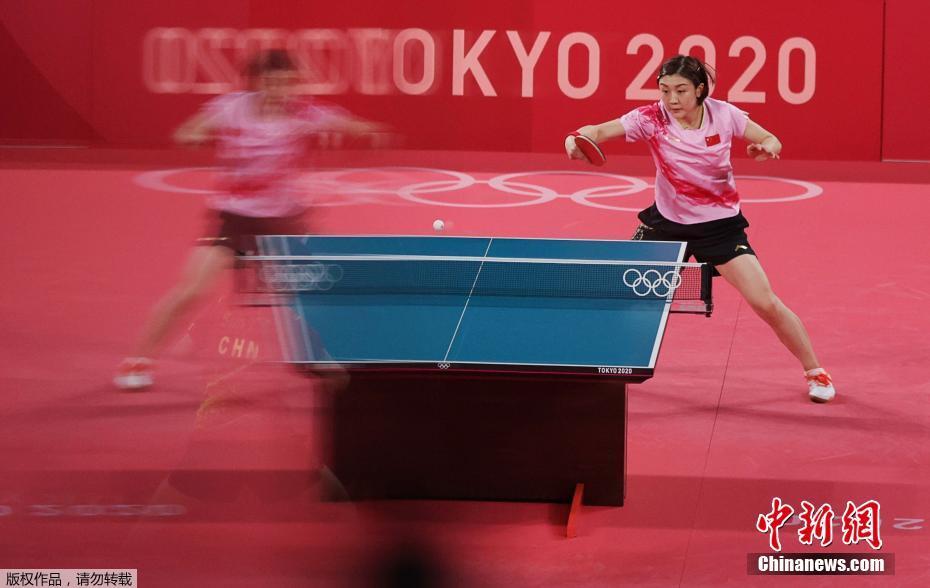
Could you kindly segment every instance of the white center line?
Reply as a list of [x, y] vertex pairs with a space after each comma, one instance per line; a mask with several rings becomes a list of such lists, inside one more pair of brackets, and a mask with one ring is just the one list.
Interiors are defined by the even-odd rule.
[[[477, 271], [476, 276], [466, 300], [446, 352], [443, 362], [447, 362], [455, 339], [459, 330], [466, 311], [475, 288], [484, 264], [484, 261], [482, 260]], [[490, 238], [486, 250], [484, 254], [484, 258], [487, 258], [491, 246], [493, 242], [493, 238]]]

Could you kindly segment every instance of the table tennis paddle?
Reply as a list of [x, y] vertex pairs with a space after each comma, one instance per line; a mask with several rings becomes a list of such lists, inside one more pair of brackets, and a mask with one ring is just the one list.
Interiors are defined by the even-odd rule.
[[606, 162], [606, 157], [596, 142], [586, 136], [577, 132], [573, 132], [569, 135], [572, 136], [576, 146], [582, 153], [588, 162], [596, 166], [603, 166]]

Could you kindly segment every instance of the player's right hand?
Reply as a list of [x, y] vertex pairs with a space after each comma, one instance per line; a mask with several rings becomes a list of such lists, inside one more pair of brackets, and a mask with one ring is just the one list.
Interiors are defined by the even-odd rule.
[[585, 158], [582, 152], [578, 148], [575, 142], [573, 135], [568, 135], [565, 140], [565, 147], [566, 153], [569, 159], [585, 160]]

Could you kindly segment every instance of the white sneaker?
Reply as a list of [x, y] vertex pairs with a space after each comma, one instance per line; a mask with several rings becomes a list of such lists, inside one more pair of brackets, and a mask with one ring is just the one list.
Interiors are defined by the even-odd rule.
[[836, 393], [830, 375], [820, 367], [805, 373], [805, 377], [807, 381], [809, 389], [809, 396], [812, 401], [820, 403], [825, 403], [830, 401], [834, 398]]
[[147, 358], [127, 358], [119, 366], [117, 372], [114, 376], [113, 381], [118, 388], [126, 390], [135, 390], [153, 386], [153, 362]]

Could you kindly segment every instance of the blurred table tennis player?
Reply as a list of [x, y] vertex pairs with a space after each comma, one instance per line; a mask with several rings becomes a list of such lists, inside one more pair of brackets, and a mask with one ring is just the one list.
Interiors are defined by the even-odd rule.
[[357, 118], [342, 109], [324, 106], [310, 98], [296, 95], [297, 69], [285, 50], [271, 50], [255, 55], [246, 71], [247, 89], [213, 98], [175, 131], [174, 138], [179, 144], [193, 145], [215, 142], [219, 167], [217, 192], [208, 198], [210, 226], [205, 238], [199, 239], [183, 269], [180, 280], [155, 306], [130, 356], [123, 360], [114, 377], [114, 384], [121, 389], [140, 389], [153, 385], [153, 360], [167, 337], [186, 313], [216, 282], [222, 271], [233, 266], [236, 256], [255, 251], [255, 236], [273, 234], [305, 234], [306, 197], [298, 187], [299, 164], [308, 147], [308, 136], [322, 132], [338, 132], [355, 135], [381, 131], [380, 125]]

